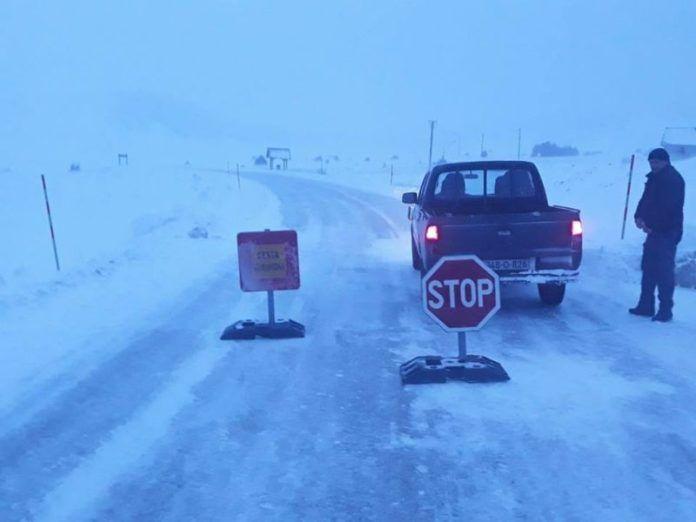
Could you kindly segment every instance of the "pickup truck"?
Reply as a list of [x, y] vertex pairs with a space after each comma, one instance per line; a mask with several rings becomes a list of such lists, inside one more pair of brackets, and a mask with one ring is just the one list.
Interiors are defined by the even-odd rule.
[[411, 222], [412, 267], [424, 274], [443, 256], [473, 254], [485, 261], [499, 275], [501, 282], [524, 282], [537, 284], [540, 300], [547, 305], [558, 305], [563, 301], [566, 283], [578, 278], [582, 255], [582, 224], [579, 210], [549, 205], [540, 174], [533, 163], [520, 161], [482, 161], [438, 165], [425, 175], [419, 193], [411, 192], [403, 194], [402, 202], [410, 205], [408, 214]]

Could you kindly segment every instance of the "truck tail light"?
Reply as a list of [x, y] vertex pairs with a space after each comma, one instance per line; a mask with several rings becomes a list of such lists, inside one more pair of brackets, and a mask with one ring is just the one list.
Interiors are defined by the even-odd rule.
[[432, 241], [438, 241], [439, 239], [439, 229], [437, 225], [430, 225], [426, 228], [426, 232], [425, 236], [427, 240]]
[[583, 233], [583, 229], [582, 222], [579, 220], [575, 220], [572, 222], [572, 226], [571, 230], [572, 236], [581, 236]]

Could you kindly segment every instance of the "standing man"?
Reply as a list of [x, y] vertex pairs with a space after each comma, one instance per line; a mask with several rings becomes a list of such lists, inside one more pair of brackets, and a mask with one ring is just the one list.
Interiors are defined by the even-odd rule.
[[[672, 318], [673, 297], [675, 286], [675, 260], [677, 245], [681, 241], [683, 230], [683, 209], [685, 194], [685, 184], [683, 178], [670, 163], [669, 155], [665, 149], [657, 148], [650, 152], [648, 159], [651, 171], [647, 176], [644, 191], [634, 215], [636, 226], [647, 234], [643, 248], [641, 293], [638, 305], [628, 311], [632, 314], [652, 317], [652, 321], [669, 322]], [[659, 310], [655, 313], [655, 288], [658, 288]]]

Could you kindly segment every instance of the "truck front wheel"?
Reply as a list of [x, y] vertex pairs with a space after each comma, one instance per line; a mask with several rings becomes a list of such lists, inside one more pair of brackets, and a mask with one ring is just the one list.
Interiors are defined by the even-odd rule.
[[547, 305], [554, 306], [560, 305], [564, 298], [566, 285], [562, 284], [547, 283], [545, 284], [537, 284], [539, 296], [542, 302]]

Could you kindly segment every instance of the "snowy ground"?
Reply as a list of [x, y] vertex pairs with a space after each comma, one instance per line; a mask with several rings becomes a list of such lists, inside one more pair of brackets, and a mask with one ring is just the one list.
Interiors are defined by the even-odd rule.
[[236, 256], [236, 232], [279, 222], [278, 202], [267, 189], [250, 180], [239, 190], [237, 180], [223, 175], [204, 176], [189, 168], [113, 168], [47, 177], [62, 269], [56, 273], [39, 177], [3, 176], [3, 215], [11, 246], [1, 260], [3, 280], [0, 290], [0, 335], [4, 340], [0, 356], [0, 408], [7, 428], [13, 410], [27, 416], [38, 406], [31, 397], [37, 390], [42, 399], [62, 390], [118, 352], [124, 342], [174, 310], [172, 303], [186, 302], [188, 294], [207, 284]]
[[[0, 519], [5, 520], [300, 520], [688, 520], [696, 518], [696, 435], [693, 339], [696, 334], [696, 291], [678, 288], [674, 323], [659, 325], [626, 314], [638, 295], [640, 236], [629, 224], [626, 241], [618, 240], [627, 169], [620, 158], [590, 157], [539, 162], [552, 202], [582, 208], [587, 246], [581, 281], [569, 288], [565, 304], [553, 311], [540, 306], [532, 287], [505, 287], [501, 312], [470, 340], [471, 351], [500, 360], [513, 378], [508, 384], [485, 386], [457, 384], [403, 388], [398, 381], [397, 364], [415, 355], [455, 353], [456, 337], [442, 333], [420, 310], [418, 275], [410, 269], [406, 210], [395, 195], [419, 183], [419, 173], [403, 167], [392, 186], [385, 168], [329, 168], [327, 173], [249, 171], [238, 181], [215, 168], [134, 168], [85, 172], [48, 178], [65, 271], [54, 276], [38, 181], [3, 172], [2, 219], [13, 221], [11, 251], [1, 262], [0, 349]], [[222, 343], [217, 336], [232, 319], [265, 315], [264, 296], [240, 293], [236, 280], [234, 236], [237, 231], [285, 226], [299, 230], [303, 288], [279, 295], [278, 314], [307, 324], [305, 340]], [[696, 216], [689, 206], [683, 250], [696, 249]], [[689, 179], [695, 163], [676, 164], [688, 180], [688, 205], [695, 190]], [[643, 164], [634, 178], [633, 207], [642, 186]], [[188, 237], [194, 227], [206, 228], [209, 238]]]

